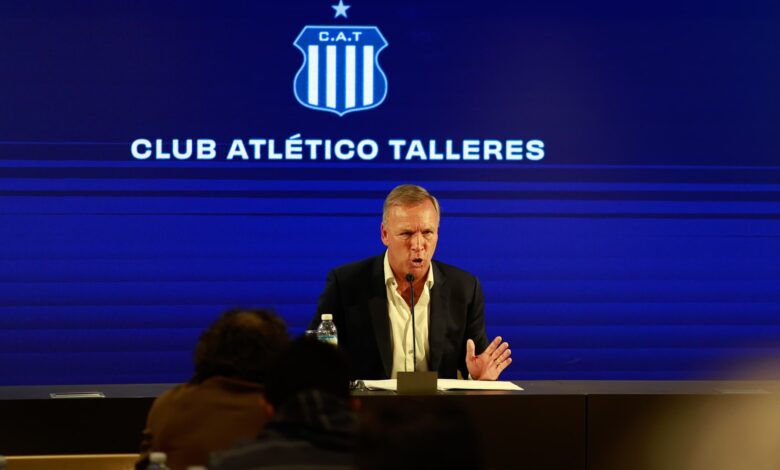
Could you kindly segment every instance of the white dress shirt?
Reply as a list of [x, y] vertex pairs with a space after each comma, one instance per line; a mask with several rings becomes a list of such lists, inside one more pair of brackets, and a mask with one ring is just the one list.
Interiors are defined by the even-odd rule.
[[[388, 306], [388, 314], [391, 327], [392, 365], [391, 378], [396, 378], [398, 371], [414, 371], [411, 318], [411, 310], [404, 299], [398, 292], [398, 284], [389, 263], [387, 252], [384, 257], [384, 274]], [[430, 308], [430, 291], [434, 283], [433, 269], [430, 267], [422, 292], [414, 292], [417, 299], [415, 307], [416, 351], [417, 364], [416, 371], [428, 371], [429, 344], [428, 339]]]

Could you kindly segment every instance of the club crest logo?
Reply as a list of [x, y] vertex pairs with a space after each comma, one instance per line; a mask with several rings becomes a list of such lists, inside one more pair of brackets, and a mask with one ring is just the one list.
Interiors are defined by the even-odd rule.
[[[376, 26], [305, 26], [293, 43], [303, 54], [304, 60], [294, 79], [294, 94], [300, 104], [311, 109], [336, 113], [341, 116], [351, 112], [367, 110], [379, 106], [384, 100], [387, 94], [388, 85], [387, 78], [378, 63], [378, 54], [389, 44]], [[336, 17], [342, 16], [346, 17], [346, 9], [351, 8], [340, 1], [338, 6], [332, 6], [336, 11]]]

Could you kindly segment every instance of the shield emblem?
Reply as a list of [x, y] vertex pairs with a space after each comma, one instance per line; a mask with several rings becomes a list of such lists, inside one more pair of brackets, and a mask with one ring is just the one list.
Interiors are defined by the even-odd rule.
[[379, 106], [384, 100], [387, 94], [387, 78], [378, 63], [378, 54], [387, 46], [387, 42], [377, 27], [369, 26], [305, 26], [293, 44], [304, 54], [304, 62], [294, 78], [294, 94], [299, 103], [308, 108], [336, 113], [340, 116], [350, 112], [370, 109]]

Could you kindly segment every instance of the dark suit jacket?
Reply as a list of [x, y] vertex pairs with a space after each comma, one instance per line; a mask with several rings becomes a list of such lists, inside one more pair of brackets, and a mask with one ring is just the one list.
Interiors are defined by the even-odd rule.
[[[391, 333], [383, 266], [384, 254], [335, 268], [328, 275], [325, 288], [320, 298], [316, 315], [309, 328], [316, 329], [322, 313], [332, 313], [337, 327], [339, 344], [349, 355], [352, 367], [351, 376], [357, 379], [380, 379], [389, 378], [392, 368], [392, 356]], [[447, 264], [433, 261], [434, 285], [431, 291], [429, 326], [429, 351], [428, 362], [429, 370], [438, 371], [439, 378], [455, 378], [459, 369], [466, 378], [468, 374], [465, 361], [467, 339], [474, 339], [478, 355], [488, 346], [484, 318], [484, 297], [478, 280], [470, 274]]]

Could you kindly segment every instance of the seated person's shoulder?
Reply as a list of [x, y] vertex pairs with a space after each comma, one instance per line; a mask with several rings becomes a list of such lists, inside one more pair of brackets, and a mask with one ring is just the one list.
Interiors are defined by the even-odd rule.
[[152, 408], [153, 409], [165, 406], [169, 404], [178, 400], [182, 395], [187, 393], [187, 389], [192, 385], [186, 383], [176, 385], [160, 394], [154, 401]]
[[208, 468], [213, 469], [224, 469], [239, 468], [239, 465], [243, 465], [245, 458], [241, 457], [251, 453], [252, 449], [255, 445], [255, 439], [248, 439], [240, 441], [233, 447], [229, 449], [212, 452], [210, 456], [210, 463]]

